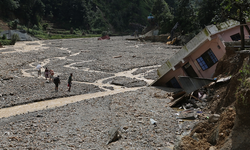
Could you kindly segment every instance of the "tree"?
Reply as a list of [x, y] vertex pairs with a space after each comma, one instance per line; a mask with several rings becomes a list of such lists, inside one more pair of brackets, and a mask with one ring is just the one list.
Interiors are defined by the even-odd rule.
[[3, 17], [8, 17], [8, 14], [12, 12], [13, 12], [13, 10], [17, 9], [19, 5], [18, 5], [17, 1], [13, 0], [0, 0], [0, 15]]
[[175, 6], [175, 1], [171, 0], [165, 0], [165, 1], [168, 5], [169, 7], [174, 8]]
[[163, 0], [155, 0], [155, 2], [152, 8], [152, 13], [154, 16], [157, 22], [160, 27], [161, 34], [162, 33], [166, 33], [170, 32], [172, 23], [173, 22], [173, 18], [174, 18], [170, 11], [170, 10], [167, 3]]
[[240, 22], [240, 26], [241, 42], [241, 49], [242, 51], [245, 47], [244, 26], [245, 26], [249, 34], [250, 34], [250, 30], [248, 26], [246, 24], [246, 18], [250, 17], [249, 16], [249, 14], [250, 0], [223, 0], [222, 4], [221, 2], [222, 9], [221, 16], [228, 19], [232, 19]]
[[[132, 23], [137, 23], [145, 25], [147, 24], [147, 17], [151, 10], [154, 0], [119, 0], [121, 1], [113, 0], [92, 0], [92, 3], [99, 8], [100, 13], [97, 13], [98, 16], [101, 16], [98, 14], [102, 13], [101, 17], [106, 19], [104, 20], [107, 20], [103, 22], [109, 23], [113, 26], [116, 31], [125, 31], [130, 28], [129, 24]], [[94, 6], [93, 9], [95, 8]]]
[[[199, 3], [192, 3], [192, 1], [190, 0], [177, 0], [176, 4], [175, 15], [174, 22], [178, 22], [180, 26], [179, 28], [185, 33], [192, 33], [190, 32], [198, 33], [201, 28], [199, 22], [198, 13], [196, 9], [197, 9]], [[197, 5], [194, 5], [195, 4]]]
[[199, 22], [200, 26], [203, 27], [207, 26], [208, 25], [212, 24], [212, 20], [218, 12], [217, 10], [220, 10], [221, 6], [222, 5], [220, 5], [223, 0], [203, 0], [201, 4], [200, 2], [200, 7], [198, 9], [198, 17], [197, 15]]
[[39, 25], [44, 14], [44, 5], [41, 0], [18, 0], [18, 2], [20, 6], [19, 8], [15, 10], [15, 14], [20, 18], [20, 22], [22, 22], [29, 27], [31, 26], [29, 25], [36, 25], [40, 26]]

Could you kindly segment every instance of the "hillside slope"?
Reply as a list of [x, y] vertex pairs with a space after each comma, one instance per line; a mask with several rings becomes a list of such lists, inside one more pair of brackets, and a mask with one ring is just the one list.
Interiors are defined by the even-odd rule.
[[231, 149], [235, 150], [244, 149], [249, 149], [249, 144], [250, 132], [249, 128], [250, 112], [249, 108], [250, 104], [250, 95], [249, 88], [250, 83], [249, 76], [250, 78], [249, 65], [249, 51], [236, 52], [234, 48], [227, 48], [227, 53], [219, 62], [216, 69], [215, 76], [220, 78], [225, 77], [232, 76], [230, 81], [210, 86], [210, 91], [213, 91], [213, 96], [210, 100], [208, 105], [205, 111], [210, 112], [213, 114], [220, 114], [220, 118], [216, 122], [211, 122], [211, 120], [205, 120], [199, 123], [192, 131], [188, 136], [182, 138], [178, 145], [176, 145], [175, 150], [190, 150], [188, 149], [198, 150], [203, 149], [208, 150], [212, 149], [227, 150]]

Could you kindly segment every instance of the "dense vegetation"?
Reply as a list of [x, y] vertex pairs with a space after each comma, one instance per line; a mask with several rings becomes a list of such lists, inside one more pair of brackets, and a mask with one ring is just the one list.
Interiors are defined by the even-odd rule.
[[[187, 33], [196, 33], [202, 29], [207, 25], [218, 22], [223, 21], [228, 18], [222, 10], [225, 10], [231, 14], [231, 16], [239, 15], [237, 8], [233, 8], [237, 2], [248, 6], [250, 0], [168, 0], [92, 0], [0, 0], [0, 17], [6, 20], [13, 21], [14, 19], [18, 19], [18, 24], [22, 25], [28, 28], [32, 29], [36, 28], [46, 30], [49, 26], [48, 22], [53, 22], [59, 28], [70, 30], [72, 28], [79, 30], [86, 33], [96, 33], [100, 34], [104, 31], [109, 31], [115, 33], [128, 33], [133, 30], [140, 28], [140, 26], [131, 26], [131, 23], [145, 26], [149, 25], [147, 17], [151, 12], [154, 16], [157, 24], [160, 28], [161, 33], [165, 33], [170, 32], [173, 27], [177, 22], [179, 23], [178, 30]], [[244, 10], [243, 15], [247, 14]]]

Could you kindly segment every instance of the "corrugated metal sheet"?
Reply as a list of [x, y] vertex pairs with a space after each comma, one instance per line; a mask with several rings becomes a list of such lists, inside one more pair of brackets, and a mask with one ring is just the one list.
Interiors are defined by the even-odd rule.
[[214, 79], [198, 78], [193, 78], [186, 76], [179, 76], [178, 79], [180, 83], [182, 88], [183, 88], [185, 92], [189, 94], [190, 93], [201, 88], [206, 85], [210, 84], [211, 82], [215, 82], [215, 80]]

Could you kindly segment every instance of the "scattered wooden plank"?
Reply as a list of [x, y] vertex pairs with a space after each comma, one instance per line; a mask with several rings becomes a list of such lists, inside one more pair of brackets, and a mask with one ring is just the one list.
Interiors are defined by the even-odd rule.
[[118, 58], [123, 57], [121, 55], [119, 56], [115, 56], [112, 58]]
[[188, 95], [186, 94], [183, 95], [179, 98], [174, 100], [174, 101], [168, 103], [169, 108], [170, 107], [174, 106], [174, 105], [182, 100], [183, 100], [184, 97]]
[[175, 100], [176, 99], [184, 95], [185, 94], [187, 93], [185, 91], [181, 91], [177, 93], [172, 96]]
[[201, 100], [196, 97], [192, 95], [190, 96], [197, 100], [201, 102], [203, 102]]

